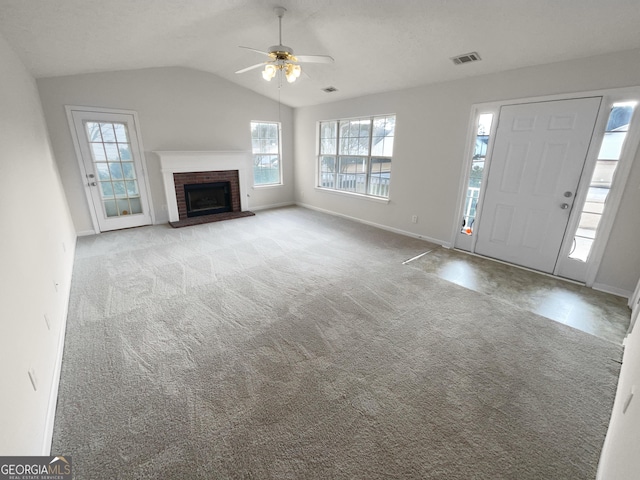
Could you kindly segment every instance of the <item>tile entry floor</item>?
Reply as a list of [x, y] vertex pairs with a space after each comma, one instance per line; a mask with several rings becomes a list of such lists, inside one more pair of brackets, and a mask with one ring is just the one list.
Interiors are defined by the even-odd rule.
[[631, 311], [627, 304], [627, 299], [595, 290], [557, 278], [534, 272], [456, 250], [437, 247], [426, 254], [409, 262], [408, 265], [436, 275], [441, 278], [469, 289], [496, 297], [532, 312], [621, 345], [629, 326]]

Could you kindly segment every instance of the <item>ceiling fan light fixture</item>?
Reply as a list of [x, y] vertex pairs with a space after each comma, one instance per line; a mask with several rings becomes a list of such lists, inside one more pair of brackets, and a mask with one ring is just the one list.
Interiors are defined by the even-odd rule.
[[275, 66], [271, 64], [267, 64], [264, 69], [262, 73], [263, 78], [267, 81], [271, 81], [271, 80], [276, 74], [277, 70]]
[[282, 18], [287, 9], [283, 7], [275, 7], [274, 10], [278, 18], [279, 26], [278, 30], [279, 36], [279, 44], [269, 47], [268, 51], [264, 51], [248, 47], [239, 47], [249, 50], [268, 56], [270, 60], [266, 62], [258, 64], [236, 71], [237, 74], [260, 68], [265, 65], [262, 74], [263, 78], [267, 81], [271, 81], [279, 71], [283, 72], [288, 82], [293, 83], [301, 74], [301, 68], [297, 63], [333, 63], [334, 59], [330, 56], [326, 55], [302, 55], [294, 56], [293, 49], [282, 44]]
[[298, 77], [300, 76], [301, 72], [301, 67], [298, 65], [290, 63], [286, 65], [285, 70], [285, 75], [288, 82], [291, 83], [295, 82]]

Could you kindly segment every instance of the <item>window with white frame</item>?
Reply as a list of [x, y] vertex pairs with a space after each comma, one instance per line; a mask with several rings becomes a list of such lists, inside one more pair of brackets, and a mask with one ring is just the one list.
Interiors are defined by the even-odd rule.
[[251, 122], [251, 130], [253, 161], [253, 167], [254, 185], [258, 186], [273, 185], [278, 185], [282, 184], [281, 158], [280, 149], [280, 124], [276, 122]]
[[493, 114], [489, 113], [483, 113], [478, 116], [476, 134], [468, 186], [466, 193], [462, 222], [461, 233], [468, 235], [472, 235], [474, 230], [474, 225], [477, 205], [479, 200], [484, 172], [485, 162], [490, 136], [491, 127], [493, 119]]
[[613, 184], [614, 176], [620, 160], [632, 117], [636, 106], [636, 102], [622, 102], [613, 104], [609, 114], [607, 125], [599, 152], [586, 199], [574, 237], [569, 257], [586, 263], [597, 235], [599, 224], [605, 210], [608, 196]]
[[323, 121], [319, 123], [318, 187], [376, 197], [388, 198], [395, 131], [395, 115], [384, 115], [351, 119]]

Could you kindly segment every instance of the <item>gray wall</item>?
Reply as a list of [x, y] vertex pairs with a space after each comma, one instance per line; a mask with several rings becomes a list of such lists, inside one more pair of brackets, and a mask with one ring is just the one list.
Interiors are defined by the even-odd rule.
[[[459, 222], [456, 209], [460, 178], [464, 173], [463, 166], [469, 120], [473, 104], [548, 95], [640, 85], [640, 50], [632, 51], [522, 69], [417, 88], [369, 96], [323, 105], [295, 109], [295, 194], [297, 202], [423, 237], [443, 243], [450, 242], [454, 223]], [[317, 121], [387, 113], [397, 114], [390, 202], [386, 204], [352, 196], [330, 193], [315, 188]], [[636, 247], [640, 233], [640, 223], [636, 208], [640, 203], [640, 160], [636, 158], [628, 179], [622, 202], [596, 281], [599, 287], [619, 292], [632, 292], [640, 274], [640, 251]], [[420, 218], [417, 224], [410, 223], [414, 213]]]
[[[0, 172], [0, 217], [3, 221], [0, 242], [0, 337], [2, 344], [0, 351], [0, 455], [41, 455], [49, 452], [56, 394], [62, 350], [62, 344], [76, 237], [51, 149], [35, 81], [0, 34]], [[34, 370], [38, 385], [37, 391], [33, 390], [28, 374], [29, 368]], [[46, 324], [44, 314], [50, 319], [50, 329]]]
[[157, 223], [168, 222], [165, 196], [158, 158], [152, 151], [173, 150], [251, 150], [250, 121], [282, 121], [283, 186], [254, 188], [250, 193], [249, 207], [254, 209], [293, 202], [293, 141], [292, 110], [287, 107], [211, 74], [195, 70], [175, 67], [112, 72], [40, 79], [37, 82], [54, 150], [76, 228], [79, 234], [90, 233], [93, 229], [81, 175], [68, 126], [64, 105], [73, 105], [134, 110], [138, 113], [150, 183], [151, 192]]
[[[640, 443], [638, 439], [640, 428], [640, 392], [638, 388], [640, 381], [640, 327], [636, 326], [626, 341], [622, 367], [618, 385], [615, 403], [613, 407], [610, 425], [604, 444], [597, 476], [597, 480], [637, 480], [640, 467]], [[637, 319], [640, 308], [636, 308], [634, 314]]]

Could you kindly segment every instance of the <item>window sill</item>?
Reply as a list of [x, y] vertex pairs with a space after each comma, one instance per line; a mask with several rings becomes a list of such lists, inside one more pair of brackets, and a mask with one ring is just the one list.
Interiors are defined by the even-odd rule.
[[272, 188], [283, 187], [284, 185], [283, 183], [279, 183], [277, 184], [271, 184], [257, 185], [253, 185], [252, 188], [255, 189], [267, 189]]
[[390, 202], [389, 198], [378, 197], [361, 194], [357, 193], [338, 190], [324, 188], [315, 186], [315, 190], [332, 194], [337, 194], [335, 195], [354, 197], [378, 203], [388, 204]]

